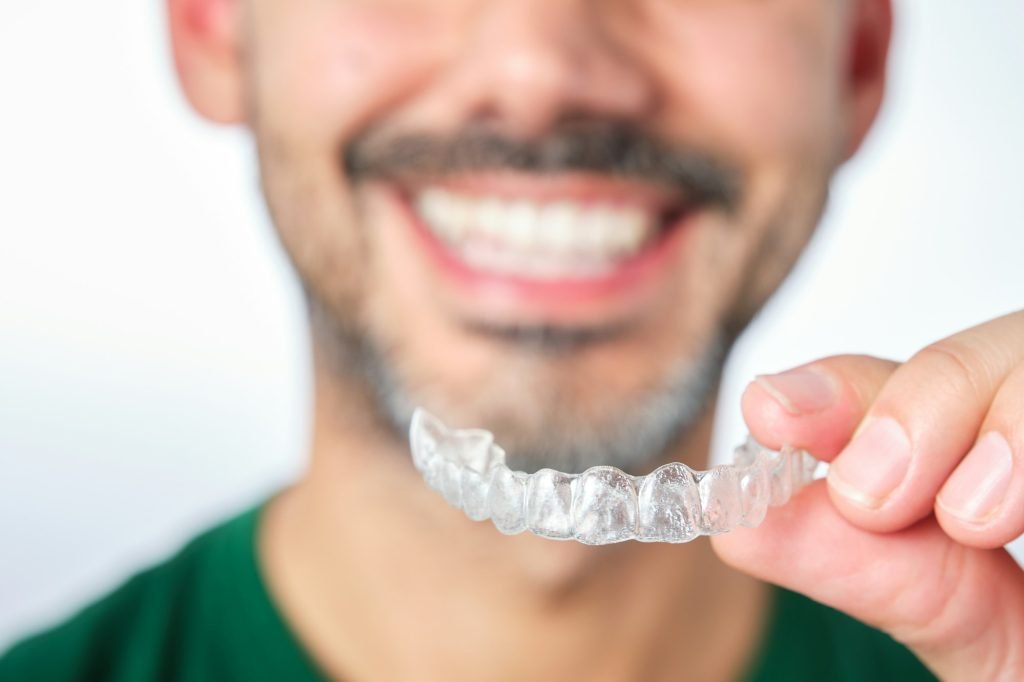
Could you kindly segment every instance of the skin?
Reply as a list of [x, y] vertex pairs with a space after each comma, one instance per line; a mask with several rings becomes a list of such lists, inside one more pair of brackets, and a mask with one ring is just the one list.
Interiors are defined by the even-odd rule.
[[[759, 528], [680, 546], [630, 544], [593, 548], [523, 536], [508, 538], [466, 519], [426, 488], [409, 463], [407, 449], [331, 326], [354, 330], [377, 349], [409, 400], [430, 406], [452, 424], [491, 427], [502, 441], [540, 451], [552, 431], [591, 436], [655, 390], [665, 373], [695, 362], [718, 338], [726, 347], [786, 275], [814, 230], [832, 173], [863, 141], [881, 102], [891, 17], [885, 0], [553, 2], [546, 0], [167, 0], [174, 56], [185, 94], [198, 112], [213, 121], [249, 126], [259, 149], [263, 187], [277, 230], [322, 320], [315, 326], [316, 404], [310, 469], [300, 482], [270, 503], [261, 534], [261, 557], [273, 597], [305, 646], [328, 674], [347, 679], [677, 679], [682, 671], [697, 679], [729, 679], [742, 672], [762, 635], [767, 580], [792, 588], [888, 631], [948, 679], [1018, 679], [1024, 675], [1024, 580], [1000, 545], [1024, 531], [1021, 431], [1013, 419], [1024, 401], [1024, 316], [1010, 316], [938, 343], [903, 364], [863, 357], [830, 358], [783, 377], [760, 377], [744, 394], [744, 415], [755, 436], [769, 445], [794, 444], [836, 464], [828, 481], [813, 486]], [[416, 243], [394, 182], [348, 178], [338, 158], [353, 139], [416, 132], [451, 134], [481, 120], [517, 139], [539, 139], [571, 115], [626, 122], [680, 145], [694, 145], [735, 165], [743, 180], [743, 200], [733, 212], [703, 206], [685, 227], [685, 247], [668, 249], [664, 265], [629, 291], [562, 304], [501, 287], [464, 287], [444, 278]], [[454, 179], [487, 192], [597, 192], [639, 201], [656, 188], [574, 173], [542, 179], [497, 169]], [[625, 329], [622, 333], [557, 356], [497, 340], [461, 324], [466, 320], [496, 324]], [[966, 481], [955, 472], [980, 435], [995, 431], [1009, 440], [1008, 483]], [[900, 461], [875, 440], [869, 453], [847, 445], [866, 415], [891, 416], [904, 427], [911, 454]], [[706, 408], [661, 451], [645, 453], [646, 460], [706, 461], [712, 415]], [[966, 496], [958, 487], [1004, 499], [980, 524], [959, 518]]]

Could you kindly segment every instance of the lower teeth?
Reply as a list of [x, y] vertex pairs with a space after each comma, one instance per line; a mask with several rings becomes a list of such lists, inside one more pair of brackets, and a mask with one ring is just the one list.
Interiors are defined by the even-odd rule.
[[533, 254], [519, 253], [496, 247], [474, 242], [456, 248], [457, 256], [470, 267], [506, 274], [522, 275], [537, 279], [582, 279], [598, 277], [611, 271], [615, 263], [607, 260], [587, 259], [579, 259], [569, 262], [562, 258], [546, 254]]

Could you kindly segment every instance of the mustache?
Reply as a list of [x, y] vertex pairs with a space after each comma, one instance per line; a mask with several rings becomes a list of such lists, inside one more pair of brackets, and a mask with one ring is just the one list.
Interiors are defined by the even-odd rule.
[[520, 140], [483, 125], [470, 125], [450, 136], [416, 133], [377, 138], [371, 134], [356, 138], [342, 152], [345, 171], [353, 180], [378, 179], [398, 180], [441, 176], [470, 171], [508, 170], [541, 174], [590, 172], [661, 184], [679, 191], [691, 202], [716, 206], [733, 213], [741, 202], [742, 176], [734, 166], [710, 152], [687, 146], [673, 145], [634, 126], [620, 123], [588, 122], [562, 125], [539, 137]]

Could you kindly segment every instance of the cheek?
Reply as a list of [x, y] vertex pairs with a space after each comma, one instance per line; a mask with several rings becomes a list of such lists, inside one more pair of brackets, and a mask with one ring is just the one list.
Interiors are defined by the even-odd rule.
[[382, 3], [270, 0], [256, 5], [248, 54], [250, 81], [250, 121], [259, 146], [265, 196], [284, 245], [306, 284], [346, 316], [356, 310], [367, 280], [365, 270], [366, 235], [356, 227], [358, 217], [351, 187], [346, 183], [339, 155], [346, 142], [369, 125], [384, 118], [397, 102], [414, 95], [429, 79], [439, 52], [430, 15]]
[[296, 3], [280, 1], [257, 17], [254, 61], [256, 109], [259, 126], [269, 126], [310, 143], [311, 150], [324, 150], [326, 141], [333, 141], [330, 150], [381, 117], [403, 99], [410, 97], [426, 82], [440, 57], [440, 18], [434, 13], [392, 7], [385, 3], [337, 2]]
[[657, 38], [645, 49], [657, 51], [651, 57], [658, 66], [670, 106], [666, 106], [666, 126], [685, 138], [697, 132], [710, 138], [721, 150], [752, 166], [765, 159], [790, 160], [819, 151], [833, 131], [839, 69], [837, 29], [820, 3], [791, 2], [675, 2], [648, 0], [646, 19]]
[[843, 55], [840, 15], [823, 3], [800, 0], [689, 2], [648, 1], [651, 11], [646, 18], [658, 27], [655, 56], [668, 101], [666, 126], [677, 136], [718, 150], [740, 164], [747, 183], [744, 206], [731, 228], [720, 230], [709, 240], [705, 254], [720, 264], [712, 279], [731, 294], [718, 299], [741, 308], [734, 316], [744, 319], [750, 306], [762, 302], [789, 270], [817, 222], [828, 177], [839, 159], [842, 125], [841, 98]]

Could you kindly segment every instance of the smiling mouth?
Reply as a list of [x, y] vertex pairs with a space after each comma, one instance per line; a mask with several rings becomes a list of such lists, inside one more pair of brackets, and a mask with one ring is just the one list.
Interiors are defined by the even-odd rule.
[[683, 207], [665, 211], [637, 205], [606, 203], [586, 203], [564, 199], [540, 202], [463, 194], [436, 187], [421, 190], [414, 199], [415, 210], [424, 225], [449, 253], [470, 268], [498, 275], [540, 281], [604, 279], [656, 244], [667, 234], [683, 211]]
[[405, 189], [402, 194], [416, 230], [448, 271], [474, 281], [488, 280], [541, 295], [578, 294], [610, 294], [649, 267], [699, 208], [698, 202], [688, 200], [679, 194], [650, 186], [605, 179], [535, 177], [508, 177], [431, 182]]

